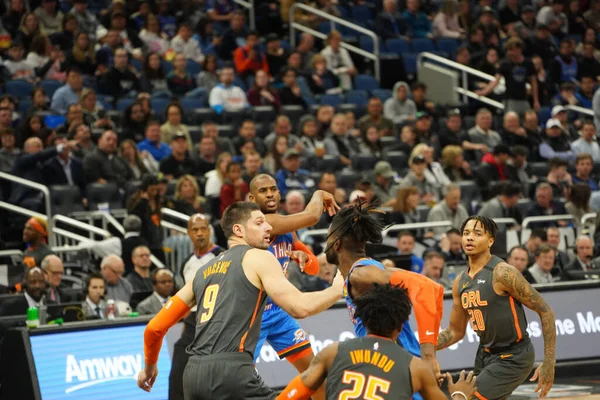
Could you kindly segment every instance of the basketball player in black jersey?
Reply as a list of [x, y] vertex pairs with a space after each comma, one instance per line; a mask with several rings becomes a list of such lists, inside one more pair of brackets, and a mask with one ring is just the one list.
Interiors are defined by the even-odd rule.
[[168, 330], [190, 311], [190, 307], [197, 306], [196, 329], [194, 340], [187, 350], [192, 353], [184, 373], [184, 392], [186, 400], [242, 399], [275, 399], [275, 392], [264, 384], [254, 368], [253, 355], [259, 335], [262, 316], [267, 295], [294, 318], [303, 318], [324, 311], [341, 298], [343, 283], [341, 276], [336, 277], [332, 286], [320, 292], [304, 293], [297, 290], [285, 277], [277, 259], [268, 251], [271, 228], [257, 204], [249, 202], [236, 202], [227, 208], [221, 220], [222, 227], [229, 240], [229, 249], [206, 264], [164, 307], [149, 323], [144, 334], [145, 368], [138, 374], [138, 386], [146, 391], [150, 391], [158, 373], [156, 365], [163, 339]]
[[480, 216], [472, 216], [463, 222], [461, 229], [463, 250], [468, 257], [469, 268], [455, 279], [452, 290], [454, 302], [450, 318], [449, 327], [439, 334], [437, 349], [441, 350], [461, 340], [465, 335], [469, 319], [473, 329], [480, 337], [480, 345], [477, 352], [474, 371], [477, 376], [478, 389], [474, 395], [481, 400], [506, 399], [529, 375], [533, 367], [535, 358], [534, 349], [526, 331], [527, 325], [523, 305], [538, 313], [541, 319], [544, 342], [544, 360], [536, 370], [530, 381], [538, 380], [536, 392], [540, 391], [539, 397], [546, 397], [554, 382], [556, 332], [554, 315], [550, 307], [537, 291], [529, 284], [518, 270], [490, 252], [498, 228], [493, 220]]
[[[295, 378], [277, 398], [279, 400], [308, 400], [314, 391], [327, 379], [326, 394], [328, 400], [349, 399], [383, 399], [410, 400], [415, 392], [420, 392], [425, 400], [443, 400], [448, 399], [440, 389], [430, 366], [401, 347], [396, 344], [396, 338], [409, 317], [411, 309], [411, 302], [406, 289], [388, 284], [381, 285], [375, 284], [373, 288], [355, 299], [355, 316], [361, 319], [367, 331], [367, 336], [334, 343], [325, 348], [315, 357], [307, 371]], [[469, 399], [475, 391], [476, 379], [471, 371], [466, 378], [463, 370], [458, 382], [454, 383], [451, 376], [447, 374], [449, 391], [453, 400], [462, 400]]]
[[[197, 271], [226, 250], [211, 242], [210, 235], [211, 231], [208, 218], [202, 214], [193, 214], [188, 221], [187, 230], [188, 236], [192, 243], [194, 251], [188, 256], [186, 260], [181, 266], [180, 270], [184, 283], [192, 281]], [[183, 374], [190, 355], [186, 352], [186, 348], [192, 343], [195, 334], [196, 316], [196, 310], [192, 308], [192, 312], [183, 320], [184, 326], [180, 339], [174, 344], [172, 360], [172, 365], [169, 377], [169, 400], [184, 400], [183, 379]]]

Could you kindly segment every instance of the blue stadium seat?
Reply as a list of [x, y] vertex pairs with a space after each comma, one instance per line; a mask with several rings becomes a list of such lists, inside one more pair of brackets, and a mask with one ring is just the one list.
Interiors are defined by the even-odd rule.
[[97, 94], [97, 102], [99, 102], [105, 110], [113, 110], [113, 106], [114, 98], [110, 96], [100, 95], [102, 94]]
[[352, 158], [352, 166], [353, 170], [358, 171], [369, 171], [373, 169], [378, 160], [375, 156], [369, 155], [365, 155], [361, 154]]
[[191, 112], [196, 109], [202, 108], [206, 106], [206, 98], [189, 98], [185, 97], [181, 99], [180, 103], [185, 112]]
[[432, 40], [430, 39], [413, 39], [411, 43], [413, 51], [416, 53], [427, 52], [434, 52], [437, 50]]
[[364, 106], [368, 103], [369, 95], [367, 91], [365, 90], [350, 90], [352, 91], [348, 91], [345, 95], [345, 103], [355, 104], [360, 106]]
[[285, 50], [291, 51], [290, 50], [292, 49], [291, 46], [290, 42], [287, 40], [282, 39], [281, 41], [280, 39], [280, 46]]
[[271, 106], [256, 106], [252, 108], [252, 119], [256, 122], [265, 122], [269, 123], [274, 121], [277, 115], [275, 109]]
[[404, 152], [400, 151], [391, 151], [385, 155], [384, 159], [389, 162], [394, 170], [398, 171], [404, 168], [408, 168], [408, 156]]
[[6, 93], [14, 96], [18, 98], [30, 98], [33, 90], [33, 86], [29, 81], [23, 80], [17, 79], [19, 80], [9, 80], [6, 84]]
[[218, 125], [218, 127], [219, 137], [230, 138], [230, 139], [234, 137], [237, 132], [236, 127], [230, 124], [225, 124], [227, 125]]
[[368, 6], [362, 5], [356, 5], [351, 8], [351, 15], [353, 20], [357, 22], [364, 23], [366, 23], [373, 18], [372, 17], [371, 11]]
[[142, 72], [143, 68], [143, 62], [137, 59], [133, 58], [131, 58], [130, 63], [137, 71]]
[[134, 101], [134, 99], [128, 98], [124, 99], [122, 99], [118, 101], [116, 107], [116, 111], [124, 112]]
[[332, 29], [331, 28], [331, 24], [328, 20], [327, 22], [321, 22], [319, 25], [319, 32], [320, 32], [326, 35], [330, 33]]
[[40, 85], [46, 94], [47, 98], [52, 98], [53, 95], [56, 90], [64, 85], [64, 84], [58, 81], [54, 80], [44, 80], [40, 82]]
[[456, 39], [446, 38], [442, 38], [437, 40], [437, 48], [441, 51], [443, 51], [450, 55], [451, 58], [454, 58], [458, 47], [458, 42]]
[[392, 91], [388, 89], [377, 89], [371, 91], [372, 96], [379, 98], [383, 103], [393, 95]]
[[193, 123], [197, 125], [201, 125], [206, 122], [217, 122], [220, 120], [219, 116], [215, 113], [213, 109], [209, 108], [202, 108], [198, 109], [194, 109], [192, 117], [194, 119]]
[[326, 95], [322, 95], [320, 100], [320, 104], [325, 105], [330, 105], [334, 107], [336, 107], [343, 103], [343, 97], [342, 95], [334, 94], [324, 94]]
[[393, 53], [403, 55], [406, 53], [410, 53], [411, 52], [410, 43], [407, 41], [403, 39], [391, 39], [386, 42], [386, 47], [387, 51]]
[[244, 120], [249, 117], [250, 112], [246, 109], [238, 111], [230, 111], [224, 110], [221, 117], [224, 124], [231, 124], [235, 126], [239, 126]]
[[173, 70], [173, 64], [170, 62], [163, 60], [161, 60], [161, 66], [165, 75], [169, 73], [169, 72]]
[[240, 87], [245, 93], [248, 90], [246, 82], [239, 78], [235, 78], [232, 85]]
[[[368, 52], [373, 52], [374, 50], [374, 43], [372, 38], [368, 36], [362, 35], [364, 36], [360, 36], [359, 43], [359, 47], [364, 50]], [[379, 49], [380, 53], [384, 51], [385, 49], [383, 43], [383, 42], [380, 38], [379, 43]]]
[[19, 105], [18, 112], [22, 115], [26, 115], [28, 111], [31, 107], [32, 103], [32, 101], [27, 99], [23, 99], [19, 101]]
[[281, 107], [281, 114], [285, 115], [289, 118], [292, 123], [292, 126], [296, 126], [296, 125], [301, 117], [306, 113], [303, 107], [302, 106], [294, 105], [285, 105]]
[[404, 54], [402, 55], [404, 64], [405, 72], [408, 74], [416, 74], [417, 70], [417, 55], [413, 53], [408, 53], [410, 54]]
[[541, 107], [541, 108], [538, 112], [538, 121], [540, 125], [544, 126], [546, 123], [551, 117], [551, 108], [549, 107]]
[[169, 99], [156, 98], [152, 98], [151, 101], [151, 107], [154, 112], [158, 115], [163, 115], [165, 112], [166, 108], [170, 101]]
[[378, 81], [372, 76], [368, 75], [357, 75], [354, 80], [355, 90], [363, 90], [370, 91], [381, 88]]
[[188, 59], [186, 65], [186, 71], [193, 75], [194, 77], [200, 73], [201, 69], [201, 65], [195, 61], [191, 60]]

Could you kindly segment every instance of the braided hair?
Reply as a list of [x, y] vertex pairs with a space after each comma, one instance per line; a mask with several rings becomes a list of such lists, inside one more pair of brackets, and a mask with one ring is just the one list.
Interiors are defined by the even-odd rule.
[[495, 238], [498, 231], [498, 227], [496, 223], [490, 218], [478, 215], [474, 215], [467, 218], [462, 224], [460, 230], [461, 235], [463, 234], [465, 227], [468, 222], [472, 220], [476, 221], [475, 227], [479, 222], [483, 228], [485, 233], [488, 233], [490, 237]]
[[397, 286], [393, 286], [389, 283], [384, 285], [374, 284], [372, 289], [354, 299], [356, 307], [354, 316], [360, 319], [369, 333], [384, 337], [390, 337], [395, 330], [400, 330], [402, 326], [408, 319], [411, 312], [411, 304], [408, 294], [407, 289]]
[[[377, 244], [383, 242], [382, 232], [385, 228], [385, 224], [380, 220], [372, 215], [372, 213], [382, 213], [374, 205], [366, 206], [366, 202], [362, 202], [356, 205], [346, 207], [335, 216], [332, 222], [328, 238], [334, 236], [336, 240], [349, 239], [355, 244], [359, 245], [363, 245], [368, 242]], [[330, 245], [325, 251], [329, 249]]]

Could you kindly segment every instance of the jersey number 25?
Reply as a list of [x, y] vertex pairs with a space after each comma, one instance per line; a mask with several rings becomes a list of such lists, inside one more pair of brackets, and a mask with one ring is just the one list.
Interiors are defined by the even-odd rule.
[[360, 373], [351, 371], [345, 371], [342, 378], [342, 384], [353, 384], [352, 388], [341, 391], [338, 397], [338, 400], [352, 400], [360, 398], [366, 400], [384, 400], [385, 398], [378, 395], [378, 391], [386, 395], [389, 391], [391, 382], [374, 376], [366, 376]]

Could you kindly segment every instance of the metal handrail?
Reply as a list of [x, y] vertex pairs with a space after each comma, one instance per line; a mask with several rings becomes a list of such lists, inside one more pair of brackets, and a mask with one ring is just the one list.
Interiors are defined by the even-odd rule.
[[[52, 215], [51, 204], [50, 191], [47, 186], [25, 179], [4, 172], [0, 172], [0, 179], [4, 179], [37, 190], [41, 191], [44, 195], [44, 202], [46, 214], [44, 217], [48, 222], [48, 231], [51, 232], [53, 226], [51, 220], [50, 221]], [[12, 209], [5, 207], [3, 207], [12, 211], [19, 212]], [[42, 216], [42, 214], [36, 213], [36, 216]], [[50, 241], [50, 245], [53, 245], [52, 241]], [[23, 214], [22, 212], [19, 213]]]
[[0, 208], [3, 208], [16, 213], [24, 215], [30, 217], [36, 217], [41, 218], [45, 220], [48, 220], [47, 216], [43, 214], [18, 206], [2, 201], [0, 201]]
[[161, 227], [168, 229], [171, 229], [183, 234], [187, 234], [187, 230], [184, 228], [180, 226], [167, 221], [161, 221]]
[[301, 31], [312, 35], [321, 39], [326, 39], [327, 35], [299, 23], [294, 22], [295, 12], [297, 8], [311, 13], [325, 19], [329, 20], [333, 31], [335, 23], [352, 29], [373, 39], [374, 45], [374, 49], [373, 54], [355, 46], [342, 42], [341, 46], [346, 49], [374, 61], [375, 77], [380, 82], [380, 63], [379, 38], [373, 31], [366, 29], [358, 25], [301, 3], [296, 2], [289, 8], [290, 32], [290, 41], [292, 48], [295, 48], [295, 30]]
[[587, 213], [582, 216], [581, 220], [581, 224], [583, 225], [587, 223], [588, 221], [589, 220], [597, 218], [597, 213], [593, 212], [595, 213]]
[[566, 108], [568, 110], [576, 112], [587, 115], [592, 117], [594, 116], [594, 112], [590, 109], [585, 108], [578, 106], [572, 105], [568, 105], [563, 108]]
[[1, 251], [0, 252], [0, 257], [21, 256], [23, 255], [23, 252], [20, 250], [3, 250]]
[[527, 229], [529, 224], [533, 222], [545, 222], [550, 221], [569, 220], [573, 220], [574, 218], [572, 215], [568, 214], [562, 214], [560, 215], [537, 216], [527, 217], [525, 218], [522, 223], [522, 227], [523, 229]]
[[469, 97], [491, 106], [495, 107], [499, 109], [504, 110], [504, 104], [502, 103], [486, 97], [481, 96], [472, 91], [467, 90], [463, 88], [457, 87], [454, 90], [460, 94], [464, 96]]
[[125, 230], [121, 223], [112, 215], [112, 213], [96, 210], [98, 211], [82, 212], [75, 214], [70, 214], [71, 217], [76, 219], [81, 218], [87, 218], [90, 222], [90, 226], [93, 219], [98, 218], [102, 220], [103, 229], [106, 230], [106, 223], [112, 225], [117, 231], [123, 235], [125, 235]]
[[[56, 215], [51, 218], [54, 226], [56, 222], [61, 222], [68, 225], [90, 232], [90, 234], [93, 233], [103, 237], [104, 238], [108, 238], [112, 236], [108, 231], [104, 230], [92, 225], [74, 219], [63, 215]], [[85, 240], [93, 239], [91, 237]]]
[[430, 228], [445, 227], [450, 227], [452, 226], [450, 221], [437, 221], [433, 222], [412, 223], [408, 224], [396, 224], [384, 229], [382, 233], [383, 237], [387, 237], [387, 233], [403, 230], [414, 230]]
[[182, 213], [179, 212], [169, 208], [163, 207], [160, 212], [161, 212], [161, 221], [162, 223], [163, 215], [168, 216], [182, 221], [186, 223], [186, 225], [190, 218], [190, 216], [189, 215]]
[[328, 233], [328, 229], [316, 229], [312, 230], [308, 230], [302, 233], [299, 239], [304, 242], [306, 239], [312, 236], [326, 236]]
[[244, 1], [246, 0], [233, 0], [235, 3], [248, 9], [249, 11], [249, 23], [251, 31], [256, 29], [255, 7], [254, 4], [254, 0]]
[[427, 58], [445, 65], [476, 76], [485, 80], [490, 81], [495, 80], [495, 77], [475, 69], [456, 62], [432, 53], [426, 52], [421, 52], [417, 57], [417, 65], [421, 66], [423, 62], [423, 58]]
[[78, 242], [82, 242], [89, 241], [90, 239], [84, 236], [79, 235], [75, 233], [59, 228], [54, 228], [52, 234], [55, 235], [66, 237], [66, 238], [74, 240]]
[[516, 219], [512, 218], [493, 218], [493, 221], [497, 224], [509, 224], [518, 225], [518, 221]]

